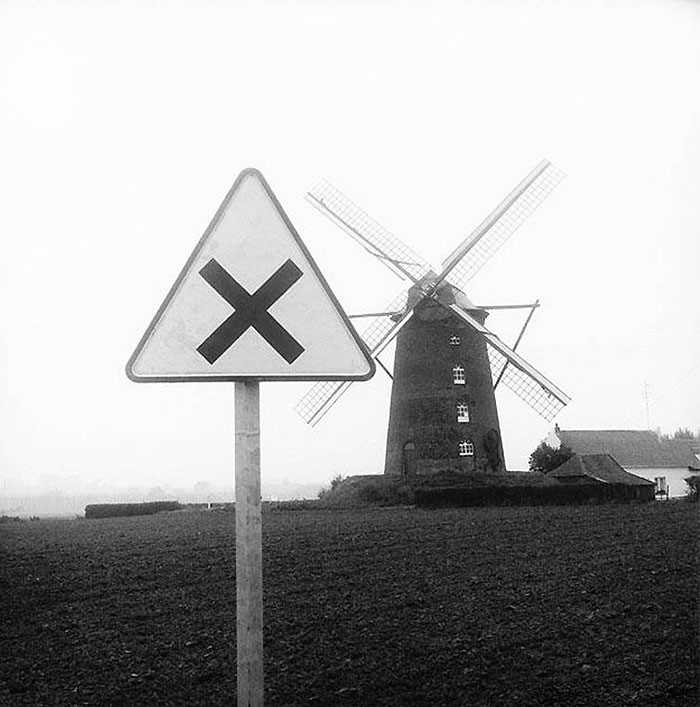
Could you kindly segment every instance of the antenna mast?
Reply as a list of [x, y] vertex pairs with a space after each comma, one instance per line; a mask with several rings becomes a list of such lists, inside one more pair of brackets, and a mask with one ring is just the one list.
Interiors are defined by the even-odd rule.
[[646, 415], [646, 426], [647, 430], [651, 430], [650, 417], [650, 397], [651, 387], [645, 379], [644, 384], [644, 395]]

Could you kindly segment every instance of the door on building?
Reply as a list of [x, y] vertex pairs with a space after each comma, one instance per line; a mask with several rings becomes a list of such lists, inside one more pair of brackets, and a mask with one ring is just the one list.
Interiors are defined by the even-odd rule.
[[402, 474], [406, 476], [415, 473], [415, 468], [416, 452], [415, 445], [412, 441], [408, 440], [403, 446], [402, 453]]
[[661, 499], [665, 498], [667, 501], [669, 497], [669, 492], [667, 480], [667, 477], [655, 477], [655, 495], [656, 499]]

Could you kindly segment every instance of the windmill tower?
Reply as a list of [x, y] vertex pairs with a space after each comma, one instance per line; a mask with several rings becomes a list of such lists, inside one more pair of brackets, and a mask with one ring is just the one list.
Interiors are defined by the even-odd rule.
[[[482, 337], [453, 313], [431, 298], [424, 298], [415, 308], [411, 318], [398, 334], [395, 357], [386, 453], [385, 472], [409, 474], [453, 469], [505, 472], [497, 410], [486, 345]], [[444, 284], [437, 291], [437, 297], [445, 302], [455, 302], [483, 325], [488, 312], [473, 305], [464, 294]]]
[[[472, 303], [462, 289], [564, 177], [549, 161], [542, 161], [445, 260], [438, 276], [426, 261], [395, 237], [325, 180], [306, 194], [308, 200], [396, 274], [413, 284], [383, 311], [369, 315], [374, 320], [361, 335], [375, 359], [397, 337], [386, 453], [385, 474], [425, 474], [444, 470], [504, 472], [505, 466], [494, 388], [502, 382], [547, 420], [552, 420], [569, 401], [568, 396], [514, 351], [537, 305], [480, 306]], [[315, 385], [294, 408], [310, 425], [315, 425], [347, 390], [351, 382], [322, 382]], [[484, 326], [489, 309], [530, 307], [530, 313], [512, 349]]]

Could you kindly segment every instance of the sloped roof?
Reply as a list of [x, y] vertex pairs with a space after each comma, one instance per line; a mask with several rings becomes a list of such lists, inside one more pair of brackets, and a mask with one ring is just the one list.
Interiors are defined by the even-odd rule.
[[674, 439], [662, 440], [653, 431], [633, 430], [562, 430], [558, 429], [556, 433], [561, 442], [577, 454], [609, 454], [621, 465], [626, 468], [685, 468], [698, 466], [698, 460], [687, 441]]
[[683, 448], [687, 448], [695, 457], [692, 465], [694, 469], [700, 468], [700, 442], [694, 440], [683, 438], [668, 440], [673, 444]]
[[627, 472], [608, 454], [577, 454], [549, 474], [550, 477], [559, 478], [581, 477], [585, 476], [601, 482], [631, 485], [655, 485], [651, 481]]

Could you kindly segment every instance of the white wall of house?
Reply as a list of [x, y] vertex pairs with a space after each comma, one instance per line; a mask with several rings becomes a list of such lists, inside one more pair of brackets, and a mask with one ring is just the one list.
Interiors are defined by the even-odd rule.
[[560, 438], [559, 438], [554, 429], [551, 429], [548, 433], [544, 440], [543, 440], [546, 444], [554, 449], [559, 449], [561, 442]]
[[649, 480], [653, 482], [658, 477], [666, 477], [669, 494], [669, 498], [677, 498], [685, 496], [689, 488], [684, 479], [694, 473], [685, 468], [643, 468], [623, 467], [628, 472]]

